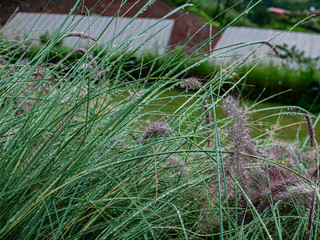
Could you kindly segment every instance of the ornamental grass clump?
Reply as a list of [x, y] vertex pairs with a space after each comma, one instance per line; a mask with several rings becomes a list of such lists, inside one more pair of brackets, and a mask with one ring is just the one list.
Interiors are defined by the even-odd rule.
[[[63, 56], [60, 62], [52, 62], [48, 56], [54, 44], [49, 42], [34, 58], [24, 64], [11, 61], [11, 52], [0, 56], [0, 70], [2, 74], [0, 96], [0, 187], [0, 239], [195, 239], [264, 239], [299, 239], [307, 236], [319, 239], [314, 227], [319, 223], [318, 196], [319, 162], [320, 156], [315, 139], [314, 128], [309, 131], [311, 150], [302, 154], [299, 145], [295, 147], [282, 142], [252, 139], [249, 115], [236, 98], [227, 96], [221, 105], [228, 117], [219, 113], [223, 81], [227, 81], [227, 76], [215, 76], [203, 86], [199, 82], [183, 79], [185, 89], [202, 90], [189, 93], [180, 89], [172, 89], [172, 80], [185, 75], [192, 66], [183, 69], [176, 76], [176, 71], [170, 71], [178, 65], [175, 57], [168, 57], [163, 65], [157, 66], [146, 75], [130, 76], [125, 59], [130, 59], [133, 53], [124, 53], [118, 48], [108, 49], [109, 53], [90, 55], [86, 49], [80, 50], [84, 55], [72, 63]], [[147, 65], [145, 59], [138, 64], [141, 74]], [[180, 68], [186, 66], [187, 59], [181, 59]], [[132, 41], [128, 38], [123, 44], [126, 49]], [[313, 128], [310, 114], [308, 122], [309, 128]], [[86, 37], [81, 32], [73, 36]], [[98, 80], [100, 84], [93, 84], [93, 80]], [[159, 120], [150, 123], [155, 118]]]
[[[305, 162], [311, 156], [308, 154], [299, 154], [298, 150], [286, 143], [276, 141], [269, 146], [258, 145], [250, 136], [249, 125], [247, 114], [245, 110], [239, 106], [239, 101], [232, 96], [227, 96], [222, 104], [222, 109], [234, 122], [228, 129], [229, 136], [228, 152], [224, 157], [220, 172], [222, 172], [222, 166], [227, 174], [219, 179], [209, 182], [210, 192], [213, 193], [220, 191], [222, 202], [235, 204], [238, 206], [237, 221], [239, 225], [248, 224], [255, 219], [258, 215], [262, 214], [269, 209], [273, 209], [276, 205], [280, 206], [280, 212], [287, 213], [299, 207], [310, 210], [309, 222], [312, 221], [316, 202], [314, 192], [318, 185], [319, 174], [318, 151], [312, 155], [313, 162], [310, 169], [304, 169], [299, 162]], [[204, 210], [204, 222], [203, 227], [208, 231], [210, 224], [220, 225], [218, 218], [213, 218], [210, 212]], [[311, 152], [314, 153], [314, 145], [315, 137], [310, 115], [306, 115], [309, 131]], [[209, 193], [209, 201], [213, 201], [216, 197]], [[211, 203], [205, 203], [204, 208], [207, 208]], [[213, 168], [213, 172], [217, 172], [218, 168]]]

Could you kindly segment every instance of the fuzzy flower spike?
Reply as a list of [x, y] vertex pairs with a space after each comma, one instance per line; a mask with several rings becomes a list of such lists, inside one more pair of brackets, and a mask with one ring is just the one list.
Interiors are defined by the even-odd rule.
[[139, 143], [141, 143], [146, 140], [153, 136], [157, 137], [162, 136], [168, 132], [169, 131], [169, 127], [166, 123], [157, 121], [152, 123], [146, 128], [142, 137], [142, 141]]

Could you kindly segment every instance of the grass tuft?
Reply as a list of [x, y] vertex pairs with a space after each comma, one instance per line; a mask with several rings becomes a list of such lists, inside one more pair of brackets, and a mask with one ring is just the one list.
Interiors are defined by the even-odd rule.
[[[212, 72], [204, 72], [207, 81], [191, 78], [195, 69], [202, 70], [212, 57], [201, 58], [201, 64], [197, 64], [198, 58], [186, 56], [179, 49], [154, 58], [147, 54], [138, 56], [117, 48], [97, 47], [90, 50], [77, 48], [58, 54], [56, 43], [65, 37], [65, 33], [56, 32], [54, 38], [35, 52], [25, 41], [17, 44], [2, 38], [0, 57], [0, 170], [0, 239], [171, 239], [175, 238], [190, 239], [216, 238], [237, 239], [283, 239], [318, 238], [319, 234], [314, 226], [319, 222], [318, 200], [319, 176], [319, 152], [316, 142], [316, 128], [319, 118], [312, 123], [313, 116], [303, 109], [296, 107], [299, 111], [283, 111], [286, 107], [275, 107], [254, 110], [257, 104], [248, 103], [247, 108], [242, 100], [241, 84], [244, 78], [234, 81], [235, 70], [243, 66], [244, 62], [226, 69], [216, 69]], [[276, 125], [288, 112], [292, 115], [307, 118], [307, 124], [300, 120], [295, 139], [290, 143], [276, 139], [270, 130], [259, 130], [260, 123], [264, 128], [265, 119], [277, 117], [276, 122], [270, 127], [280, 132], [283, 127]], [[129, 39], [121, 43], [124, 50], [131, 44]], [[78, 37], [90, 37], [80, 33], [71, 33]], [[306, 144], [310, 139], [310, 149]], [[231, 88], [222, 88], [226, 84]]]

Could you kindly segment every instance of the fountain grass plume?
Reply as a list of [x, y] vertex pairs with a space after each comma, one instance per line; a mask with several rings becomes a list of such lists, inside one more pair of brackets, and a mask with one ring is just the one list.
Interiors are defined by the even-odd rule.
[[[235, 175], [240, 185], [245, 191], [258, 213], [263, 212], [277, 202], [289, 203], [293, 206], [297, 204], [309, 209], [309, 203], [304, 199], [311, 199], [312, 187], [303, 179], [294, 172], [298, 170], [295, 163], [297, 154], [293, 147], [290, 152], [288, 145], [283, 143], [273, 143], [270, 148], [259, 149], [255, 142], [250, 135], [248, 125], [248, 118], [245, 110], [239, 107], [239, 102], [232, 96], [227, 96], [222, 104], [222, 108], [234, 122], [230, 128], [228, 128], [230, 142], [229, 147], [231, 152], [224, 158], [224, 165], [227, 172], [232, 175]], [[238, 200], [238, 205], [244, 209], [251, 209], [244, 195], [239, 195], [232, 193], [236, 188], [228, 181], [229, 177], [226, 175], [228, 186], [228, 196], [223, 196], [223, 200], [231, 201], [236, 197]], [[253, 220], [253, 214], [249, 211], [239, 212], [238, 219], [238, 224], [247, 224]], [[248, 168], [253, 164], [259, 164], [257, 158], [264, 158], [275, 162], [265, 164], [258, 168]], [[313, 172], [305, 175], [306, 179], [312, 176], [314, 181], [317, 170], [313, 170]], [[217, 189], [217, 181], [212, 181], [210, 189]], [[283, 163], [283, 167], [275, 163], [284, 158], [288, 160]], [[221, 193], [224, 190], [220, 189]]]
[[212, 120], [212, 116], [211, 112], [210, 107], [207, 100], [206, 99], [205, 104], [203, 110], [205, 114], [204, 119], [204, 123], [207, 128], [207, 144], [209, 148], [210, 145], [210, 136], [212, 132], [213, 126], [211, 124]]
[[179, 86], [184, 89], [189, 90], [189, 89], [192, 90], [199, 90], [202, 86], [202, 82], [199, 81], [198, 78], [192, 77], [194, 78], [189, 78], [185, 79], [182, 81], [180, 81]]
[[152, 122], [151, 124], [147, 126], [144, 132], [144, 133], [141, 138], [141, 143], [152, 137], [157, 137], [165, 135], [169, 130], [169, 126], [165, 123], [164, 122], [156, 121], [157, 122]]
[[19, 11], [20, 10], [19, 7], [16, 7], [14, 11], [11, 15], [7, 21], [8, 24], [15, 16]]
[[184, 160], [180, 158], [176, 155], [169, 155], [171, 156], [164, 155], [166, 156], [162, 156], [162, 158], [166, 158], [166, 162], [172, 167], [173, 167], [175, 172], [180, 173], [182, 177], [188, 177], [186, 176], [190, 175], [191, 171]]
[[313, 223], [315, 211], [316, 203], [316, 190], [317, 192], [316, 188], [314, 188], [313, 193], [311, 199], [311, 205], [309, 211], [309, 216], [308, 220], [307, 233], [306, 240], [309, 240], [311, 236], [312, 225]]
[[271, 48], [280, 59], [281, 56], [276, 46], [274, 45], [270, 42], [266, 42], [265, 44]]
[[[228, 127], [229, 137], [231, 141], [231, 148], [229, 157], [226, 160], [227, 164], [230, 166], [229, 171], [236, 174], [242, 182], [242, 187], [248, 191], [249, 191], [248, 186], [249, 173], [245, 167], [246, 163], [245, 155], [248, 154], [255, 155], [256, 153], [254, 149], [255, 145], [254, 141], [250, 138], [248, 124], [248, 119], [244, 110], [239, 105], [239, 101], [230, 95], [225, 98], [222, 104], [222, 108], [224, 112], [228, 114], [228, 116], [232, 117], [235, 121], [229, 129]], [[253, 158], [252, 161], [256, 161]]]
[[212, 116], [211, 112], [210, 107], [207, 100], [205, 101], [204, 110], [205, 114], [205, 118], [204, 122], [207, 127], [208, 125], [208, 128], [212, 129], [212, 126], [210, 125], [212, 121]]
[[310, 147], [313, 149], [315, 146], [315, 132], [310, 114], [306, 113], [305, 117], [306, 119], [308, 130], [309, 139]]
[[96, 38], [93, 37], [87, 33], [86, 33], [79, 31], [73, 31], [69, 33], [66, 37], [78, 37], [86, 39], [90, 39], [96, 41]]
[[94, 61], [94, 57], [90, 54], [87, 52], [89, 51], [84, 48], [80, 47], [81, 48], [77, 48], [73, 50], [68, 54], [67, 54], [66, 58], [67, 58], [76, 52], [80, 52], [83, 53], [83, 54], [88, 56], [88, 60], [89, 62], [93, 62], [93, 66], [96, 67], [97, 65], [97, 63], [95, 59]]

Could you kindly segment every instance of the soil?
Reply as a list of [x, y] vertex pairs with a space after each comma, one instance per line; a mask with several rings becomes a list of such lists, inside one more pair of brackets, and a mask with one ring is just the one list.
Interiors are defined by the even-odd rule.
[[[184, 45], [191, 36], [196, 35], [187, 43], [187, 50], [192, 53], [199, 46], [210, 38], [210, 26], [204, 26], [204, 23], [198, 15], [188, 13], [182, 9], [167, 18], [176, 20], [172, 31], [170, 43], [172, 49], [176, 48], [179, 45]], [[5, 23], [15, 11], [18, 6], [20, 12], [32, 12], [55, 13], [59, 13], [66, 14], [70, 12], [77, 0], [36, 0], [36, 4], [34, 0], [0, 0], [0, 24], [4, 25]], [[132, 17], [149, 1], [147, 0], [127, 0], [125, 4], [121, 7], [122, 0], [105, 0], [101, 1], [93, 0], [84, 0], [74, 12], [76, 14], [85, 14], [89, 11], [92, 14], [97, 14], [107, 16], [114, 16], [115, 14], [119, 14], [119, 16]], [[141, 18], [162, 18], [175, 8], [171, 6], [163, 0], [156, 0], [144, 11], [138, 16]], [[218, 36], [211, 42], [211, 46], [213, 49], [220, 36]], [[218, 29], [212, 27], [211, 32], [212, 36], [218, 32]], [[202, 49], [205, 51], [210, 51], [209, 43]]]

